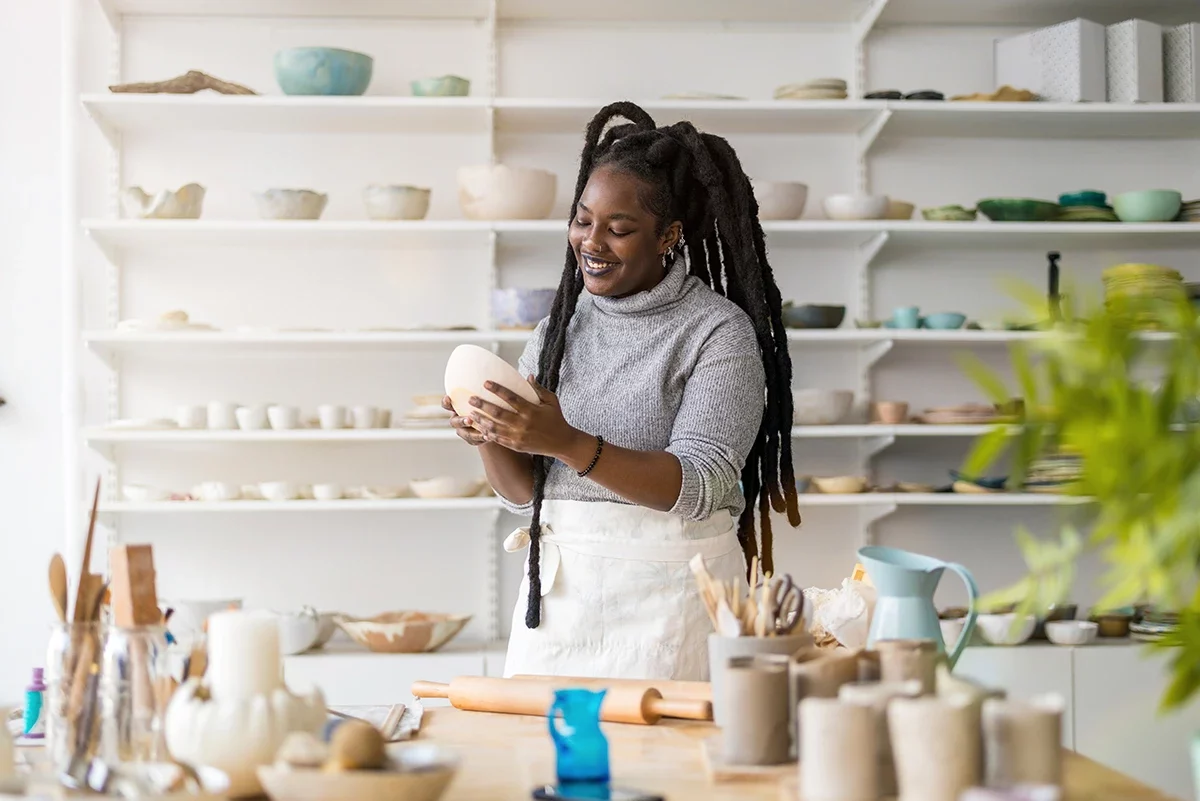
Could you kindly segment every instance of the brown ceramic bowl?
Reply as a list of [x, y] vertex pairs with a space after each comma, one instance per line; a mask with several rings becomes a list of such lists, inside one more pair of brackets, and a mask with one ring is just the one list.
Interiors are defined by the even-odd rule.
[[401, 611], [382, 614], [372, 618], [354, 618], [340, 614], [336, 619], [337, 625], [355, 641], [374, 652], [383, 653], [413, 653], [435, 651], [455, 637], [470, 620], [472, 616], [410, 611]]
[[871, 422], [896, 425], [907, 422], [908, 416], [908, 406], [907, 402], [889, 401], [879, 401], [871, 404]]
[[1098, 636], [1109, 638], [1123, 638], [1129, 636], [1132, 615], [1125, 613], [1102, 613], [1091, 615], [1090, 620], [1098, 624]]

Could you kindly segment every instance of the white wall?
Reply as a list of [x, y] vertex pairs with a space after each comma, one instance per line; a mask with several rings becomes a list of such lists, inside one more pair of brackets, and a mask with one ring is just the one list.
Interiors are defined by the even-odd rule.
[[0, 83], [0, 185], [0, 296], [4, 312], [0, 316], [0, 393], [9, 403], [0, 409], [0, 592], [0, 703], [19, 701], [32, 667], [42, 665], [52, 613], [47, 586], [47, 565], [50, 554], [62, 547], [64, 514], [60, 355], [60, 163], [59, 152], [60, 86], [59, 3], [5, 0], [0, 35], [0, 73], [10, 77]]

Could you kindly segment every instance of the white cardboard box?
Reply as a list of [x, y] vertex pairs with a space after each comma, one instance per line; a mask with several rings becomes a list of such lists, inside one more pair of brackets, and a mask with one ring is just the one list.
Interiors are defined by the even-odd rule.
[[1184, 102], [1191, 103], [1200, 102], [1200, 23], [1189, 23], [1165, 29], [1163, 36], [1164, 75], [1165, 97], [1167, 102]]
[[1164, 96], [1163, 27], [1157, 24], [1137, 19], [1132, 19], [1106, 27], [1106, 68], [1107, 98], [1108, 102], [1133, 103], [1162, 103]]
[[1105, 53], [1106, 49], [1105, 26], [1082, 18], [1057, 25], [998, 40], [994, 44], [994, 68], [997, 88], [1004, 85], [1031, 90], [1044, 100], [1060, 102], [1107, 102]]

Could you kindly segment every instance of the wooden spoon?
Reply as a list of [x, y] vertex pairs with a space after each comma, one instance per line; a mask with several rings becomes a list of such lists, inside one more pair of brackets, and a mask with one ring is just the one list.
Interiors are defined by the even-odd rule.
[[61, 554], [55, 553], [50, 561], [49, 572], [49, 585], [53, 603], [60, 622], [66, 623], [67, 614], [68, 578], [64, 559]]

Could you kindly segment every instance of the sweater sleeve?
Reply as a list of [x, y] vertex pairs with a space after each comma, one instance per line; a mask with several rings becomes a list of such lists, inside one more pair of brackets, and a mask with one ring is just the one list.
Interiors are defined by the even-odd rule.
[[[539, 322], [527, 343], [518, 361], [517, 367], [518, 371], [523, 378], [531, 374], [536, 375], [538, 371], [538, 361], [542, 342], [545, 334], [548, 317]], [[508, 511], [518, 515], [531, 516], [533, 509], [533, 501], [523, 504], [516, 504], [504, 497], [496, 490], [497, 496], [501, 503]]]
[[690, 520], [704, 520], [724, 504], [739, 481], [741, 472], [758, 434], [765, 406], [765, 375], [755, 334], [750, 320], [742, 314], [720, 324], [704, 343], [692, 374], [687, 379], [667, 450], [678, 458], [682, 469], [682, 484], [679, 496], [671, 512]]

